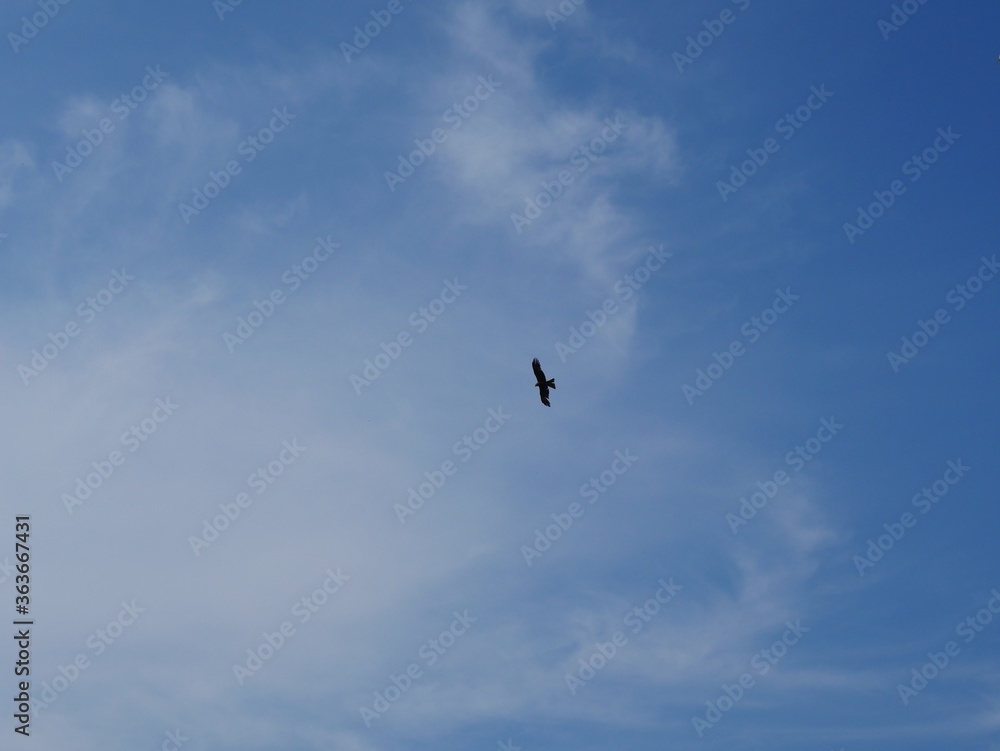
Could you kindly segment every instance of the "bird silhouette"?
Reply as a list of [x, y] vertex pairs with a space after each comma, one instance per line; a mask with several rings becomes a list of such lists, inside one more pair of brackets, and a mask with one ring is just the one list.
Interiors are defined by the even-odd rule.
[[538, 359], [534, 358], [532, 362], [532, 366], [537, 382], [535, 386], [539, 389], [539, 393], [541, 401], [545, 406], [551, 406], [549, 400], [549, 389], [556, 389], [554, 379], [547, 379], [542, 369]]

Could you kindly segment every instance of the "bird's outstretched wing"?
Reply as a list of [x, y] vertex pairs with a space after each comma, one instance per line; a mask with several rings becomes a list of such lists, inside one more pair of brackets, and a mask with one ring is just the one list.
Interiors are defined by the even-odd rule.
[[538, 383], [544, 384], [546, 380], [545, 375], [537, 358], [534, 358], [532, 362], [532, 366], [534, 374]]
[[545, 406], [550, 407], [550, 402], [548, 396], [549, 392], [547, 388], [540, 388], [540, 397], [541, 401]]

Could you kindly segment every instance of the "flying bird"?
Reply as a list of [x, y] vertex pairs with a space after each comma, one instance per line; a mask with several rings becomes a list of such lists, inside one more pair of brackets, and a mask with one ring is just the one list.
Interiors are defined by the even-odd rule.
[[532, 366], [537, 382], [535, 386], [539, 389], [539, 393], [541, 401], [545, 406], [551, 406], [549, 400], [549, 389], [556, 389], [554, 379], [547, 380], [539, 361], [536, 357], [532, 362]]

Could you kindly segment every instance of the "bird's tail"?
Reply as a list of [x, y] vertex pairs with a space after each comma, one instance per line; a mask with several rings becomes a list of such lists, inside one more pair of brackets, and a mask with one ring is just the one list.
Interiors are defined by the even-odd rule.
[[552, 389], [556, 388], [554, 380], [555, 379], [551, 379], [546, 382], [546, 386]]

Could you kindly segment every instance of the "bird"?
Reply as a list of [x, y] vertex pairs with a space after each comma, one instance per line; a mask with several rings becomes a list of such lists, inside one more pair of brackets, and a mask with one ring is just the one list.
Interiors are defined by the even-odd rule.
[[548, 397], [550, 388], [556, 389], [554, 379], [547, 379], [542, 369], [538, 359], [534, 358], [532, 362], [532, 366], [537, 382], [535, 386], [539, 389], [539, 393], [541, 401], [547, 407], [551, 406]]

